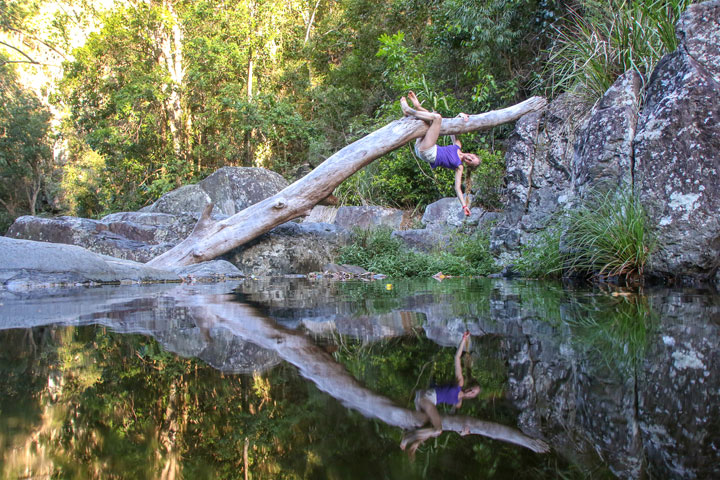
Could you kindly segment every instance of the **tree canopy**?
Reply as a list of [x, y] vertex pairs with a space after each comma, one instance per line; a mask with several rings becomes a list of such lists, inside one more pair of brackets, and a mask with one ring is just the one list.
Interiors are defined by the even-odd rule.
[[[427, 107], [452, 117], [459, 111], [480, 112], [511, 105], [532, 95], [576, 88], [578, 79], [596, 80], [579, 65], [615, 73], [630, 64], [647, 72], [659, 55], [673, 47], [672, 23], [691, 0], [638, 3], [616, 0], [612, 12], [592, 0], [431, 0], [242, 0], [238, 2], [174, 0], [115, 2], [95, 0], [0, 0], [0, 63], [3, 97], [16, 99], [4, 105], [4, 160], [0, 166], [7, 185], [1, 195], [6, 217], [42, 211], [92, 216], [144, 206], [175, 187], [197, 181], [222, 166], [260, 166], [274, 170], [291, 180], [351, 142], [400, 116], [396, 99], [412, 88]], [[343, 202], [416, 208], [451, 193], [451, 179], [416, 162], [409, 149], [399, 149], [357, 173], [335, 192]], [[464, 136], [463, 145], [489, 158], [501, 157], [508, 126]], [[583, 40], [604, 37], [620, 63], [603, 67], [600, 58], [583, 58]], [[494, 183], [484, 187], [493, 197], [477, 196], [490, 207], [496, 207], [502, 183], [502, 162], [493, 162], [492, 170], [482, 173]], [[643, 34], [605, 27], [624, 24], [623, 20], [641, 22]], [[595, 93], [608, 82], [604, 76], [588, 88]], [[623, 45], [648, 45], [646, 49], [623, 50]]]

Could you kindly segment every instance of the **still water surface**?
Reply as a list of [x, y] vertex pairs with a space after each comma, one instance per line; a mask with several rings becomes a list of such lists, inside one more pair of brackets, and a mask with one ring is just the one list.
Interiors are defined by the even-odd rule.
[[[651, 289], [638, 293], [592, 289], [568, 289], [556, 284], [482, 279], [417, 280], [337, 283], [300, 278], [251, 280], [213, 285], [120, 286], [22, 294], [0, 293], [0, 471], [3, 478], [285, 478], [289, 479], [530, 478], [720, 478], [720, 352], [720, 295], [696, 290]], [[464, 330], [471, 331], [471, 356], [464, 361], [466, 375], [479, 382], [483, 392], [456, 412], [444, 409], [446, 432], [422, 445], [413, 460], [398, 447], [404, 431], [414, 426], [413, 391], [452, 380], [454, 350]], [[521, 445], [536, 440], [547, 442], [552, 451], [541, 455]], [[472, 435], [459, 436], [460, 424], [473, 425]]]

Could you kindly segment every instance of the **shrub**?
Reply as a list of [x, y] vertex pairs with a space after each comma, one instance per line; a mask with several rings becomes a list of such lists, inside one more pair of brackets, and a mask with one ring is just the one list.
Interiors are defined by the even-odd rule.
[[610, 277], [642, 277], [645, 266], [656, 246], [656, 241], [644, 207], [629, 187], [606, 193], [596, 193], [590, 196], [583, 205], [571, 211], [562, 219], [551, 223], [534, 241], [523, 248], [520, 258], [516, 261], [516, 268], [525, 276], [536, 278], [559, 276], [564, 272], [592, 276], [602, 279]]
[[475, 152], [481, 159], [481, 163], [474, 171], [472, 175], [472, 188], [474, 195], [473, 203], [479, 205], [488, 210], [499, 210], [502, 206], [502, 198], [504, 190], [505, 162], [502, 152], [493, 152], [483, 149]]
[[515, 267], [522, 275], [533, 278], [542, 278], [559, 277], [562, 273], [564, 258], [560, 250], [561, 235], [562, 231], [559, 225], [555, 224], [538, 234], [533, 242], [523, 247], [521, 255], [515, 263]]

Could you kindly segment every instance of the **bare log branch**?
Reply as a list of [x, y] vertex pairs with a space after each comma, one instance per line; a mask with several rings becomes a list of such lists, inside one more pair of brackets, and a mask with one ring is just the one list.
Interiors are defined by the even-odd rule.
[[[349, 145], [333, 155], [307, 175], [273, 196], [249, 207], [226, 219], [207, 226], [200, 232], [195, 231], [182, 242], [170, 250], [148, 262], [150, 266], [161, 268], [191, 264], [213, 259], [269, 231], [276, 226], [303, 215], [328, 196], [346, 179], [376, 159], [416, 138], [423, 137], [429, 125], [410, 116], [391, 123]], [[503, 109], [470, 116], [467, 121], [460, 118], [442, 120], [441, 135], [459, 134], [489, 128], [516, 120], [526, 114], [544, 108], [546, 100], [540, 97], [533, 97], [516, 105]]]

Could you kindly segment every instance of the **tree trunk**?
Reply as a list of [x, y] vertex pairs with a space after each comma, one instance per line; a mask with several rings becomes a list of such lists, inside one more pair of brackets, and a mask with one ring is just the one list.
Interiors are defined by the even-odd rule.
[[[350, 176], [376, 159], [416, 138], [422, 137], [429, 127], [425, 122], [411, 117], [406, 117], [389, 124], [353, 143], [333, 155], [307, 175], [275, 195], [249, 207], [226, 219], [216, 222], [209, 219], [213, 206], [207, 205], [192, 233], [182, 242], [163, 254], [148, 262], [149, 266], [161, 268], [192, 264], [213, 259], [267, 232], [276, 226], [298, 217], [307, 215], [314, 206], [333, 193], [334, 189]], [[547, 101], [540, 97], [533, 97], [521, 103], [504, 109], [470, 116], [468, 122], [459, 118], [442, 120], [441, 135], [458, 134], [492, 127], [516, 120], [522, 116], [545, 106]]]
[[[221, 328], [226, 329], [235, 335], [260, 347], [275, 352], [280, 358], [297, 367], [301, 375], [311, 381], [320, 389], [342, 402], [346, 407], [354, 409], [369, 418], [376, 418], [389, 425], [412, 431], [430, 421], [425, 413], [400, 407], [387, 398], [364, 387], [325, 351], [310, 341], [303, 334], [282, 327], [264, 317], [251, 306], [228, 300], [228, 296], [195, 296], [185, 297], [192, 317], [201, 329]], [[463, 415], [441, 415], [442, 429], [459, 433], [479, 435], [515, 444], [540, 453], [549, 451], [549, 447], [544, 441], [527, 436], [516, 428]]]
[[173, 143], [173, 151], [178, 159], [185, 153], [188, 142], [187, 138], [190, 132], [185, 130], [182, 102], [180, 91], [183, 85], [185, 71], [182, 54], [184, 37], [179, 20], [171, 2], [164, 1], [163, 5], [170, 15], [172, 24], [169, 32], [166, 26], [160, 34], [159, 42], [160, 56], [159, 60], [164, 66], [172, 83], [163, 85], [163, 90], [168, 93], [164, 106], [168, 116], [168, 123]]

